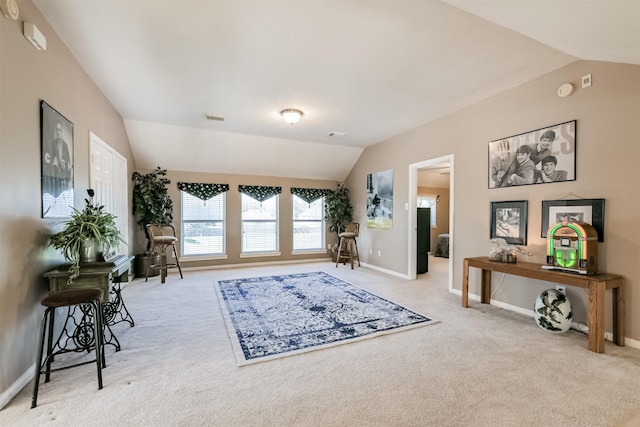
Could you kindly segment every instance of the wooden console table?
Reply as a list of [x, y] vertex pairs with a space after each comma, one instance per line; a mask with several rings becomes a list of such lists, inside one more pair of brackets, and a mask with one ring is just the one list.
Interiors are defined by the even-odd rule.
[[492, 271], [583, 288], [588, 290], [589, 299], [588, 306], [588, 324], [589, 328], [588, 341], [588, 349], [597, 353], [604, 353], [605, 349], [604, 339], [605, 331], [605, 289], [612, 289], [613, 339], [614, 343], [619, 346], [625, 346], [625, 332], [624, 285], [622, 276], [612, 274], [584, 275], [542, 269], [540, 264], [519, 261], [515, 264], [494, 262], [487, 257], [464, 258], [463, 264], [462, 307], [468, 307], [469, 283], [469, 268], [474, 267], [482, 270], [481, 288], [481, 303], [490, 303], [491, 295], [491, 275]]

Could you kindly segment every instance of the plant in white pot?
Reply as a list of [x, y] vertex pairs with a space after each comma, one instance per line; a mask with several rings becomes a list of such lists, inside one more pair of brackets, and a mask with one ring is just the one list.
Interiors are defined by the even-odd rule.
[[85, 207], [81, 211], [73, 207], [73, 213], [62, 231], [55, 233], [50, 237], [49, 246], [61, 250], [65, 259], [71, 262], [69, 282], [71, 282], [79, 276], [81, 262], [94, 262], [103, 260], [102, 254], [107, 254], [121, 243], [126, 244], [116, 224], [114, 215], [105, 211], [104, 205], [93, 205], [94, 190], [87, 189], [89, 197], [85, 199]]

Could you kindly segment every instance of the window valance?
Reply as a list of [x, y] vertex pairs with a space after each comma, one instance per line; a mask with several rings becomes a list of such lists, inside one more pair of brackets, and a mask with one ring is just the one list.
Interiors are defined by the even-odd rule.
[[178, 182], [177, 185], [178, 189], [187, 193], [204, 201], [209, 200], [209, 199], [229, 190], [229, 185], [227, 184], [194, 183]]
[[291, 194], [295, 195], [310, 204], [324, 196], [332, 190], [326, 189], [302, 188], [291, 187]]
[[267, 200], [276, 195], [281, 193], [281, 187], [277, 186], [272, 187], [268, 186], [257, 186], [239, 185], [238, 190], [239, 192], [247, 195], [260, 202]]

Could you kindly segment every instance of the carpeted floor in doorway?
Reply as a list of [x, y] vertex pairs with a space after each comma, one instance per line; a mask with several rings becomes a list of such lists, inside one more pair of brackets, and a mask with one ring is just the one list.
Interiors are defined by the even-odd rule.
[[216, 282], [220, 305], [238, 364], [243, 365], [336, 345], [395, 332], [410, 328], [432, 324], [436, 321], [371, 293], [323, 272], [312, 272], [286, 275], [228, 280]]

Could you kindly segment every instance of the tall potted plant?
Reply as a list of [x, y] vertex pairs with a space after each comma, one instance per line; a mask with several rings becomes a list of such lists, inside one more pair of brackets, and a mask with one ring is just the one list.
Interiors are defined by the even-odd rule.
[[118, 246], [121, 242], [126, 244], [116, 224], [114, 215], [105, 211], [103, 205], [93, 205], [94, 192], [91, 188], [87, 190], [89, 198], [85, 198], [85, 206], [83, 210], [73, 209], [73, 214], [63, 230], [52, 235], [49, 241], [49, 245], [56, 249], [61, 250], [64, 257], [71, 262], [69, 281], [69, 284], [80, 275], [80, 262], [94, 262], [103, 260], [103, 254], [107, 254]]
[[[339, 240], [338, 235], [345, 225], [353, 221], [353, 208], [350, 201], [348, 188], [342, 184], [338, 183], [337, 184], [336, 190], [328, 192], [325, 196], [325, 219], [328, 223], [330, 232], [335, 232], [338, 240]], [[332, 252], [332, 258], [334, 262], [337, 255], [337, 245], [334, 245]]]
[[[137, 223], [139, 227], [145, 234], [147, 241], [146, 252], [136, 256], [136, 276], [144, 275], [151, 260], [151, 238], [145, 225], [154, 223], [168, 225], [172, 223], [173, 217], [173, 203], [168, 193], [168, 189], [167, 185], [171, 182], [166, 176], [166, 170], [158, 167], [151, 172], [144, 174], [137, 172], [132, 173], [133, 189], [132, 201], [133, 207], [133, 213], [137, 218]], [[159, 273], [156, 271], [152, 271], [152, 276]], [[158, 262], [153, 261], [154, 264]]]

